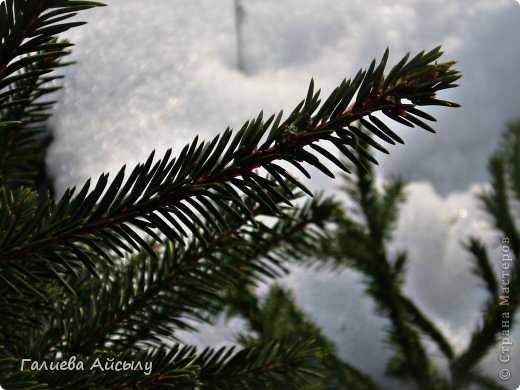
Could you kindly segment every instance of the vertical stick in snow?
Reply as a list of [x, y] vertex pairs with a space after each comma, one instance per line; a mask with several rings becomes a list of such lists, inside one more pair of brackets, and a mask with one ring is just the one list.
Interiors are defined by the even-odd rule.
[[245, 72], [244, 55], [244, 51], [243, 32], [242, 28], [245, 15], [244, 7], [242, 5], [240, 0], [234, 0], [235, 6], [235, 23], [236, 33], [237, 41], [236, 39], [237, 51], [237, 67], [240, 72]]

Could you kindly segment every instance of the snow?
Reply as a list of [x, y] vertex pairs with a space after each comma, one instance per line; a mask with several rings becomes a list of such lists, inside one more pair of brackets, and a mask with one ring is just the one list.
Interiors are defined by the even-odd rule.
[[[116, 171], [122, 164], [143, 161], [154, 148], [160, 152], [172, 146], [177, 151], [197, 134], [208, 138], [229, 126], [236, 128], [263, 109], [268, 114], [291, 108], [304, 97], [311, 76], [326, 95], [344, 76], [351, 77], [361, 67], [365, 67], [389, 46], [393, 63], [409, 51], [414, 52], [443, 44], [447, 59], [456, 59], [464, 75], [461, 88], [445, 92], [442, 96], [463, 103], [462, 109], [430, 109], [438, 119], [438, 135], [398, 128], [408, 145], [392, 147], [390, 157], [381, 157], [381, 176], [400, 175], [411, 182], [396, 234], [395, 249], [409, 249], [410, 264], [407, 291], [449, 335], [460, 351], [466, 344], [470, 330], [475, 327], [484, 295], [477, 279], [470, 272], [470, 257], [460, 246], [470, 233], [486, 239], [497, 266], [499, 238], [489, 227], [474, 197], [488, 177], [485, 168], [488, 155], [495, 149], [501, 128], [518, 114], [520, 82], [517, 72], [520, 56], [518, 47], [520, 7], [514, 0], [432, 0], [427, 2], [370, 0], [242, 1], [247, 15], [244, 26], [246, 74], [236, 71], [233, 2], [162, 0], [152, 2], [111, 0], [109, 6], [84, 13], [81, 17], [90, 23], [66, 34], [76, 46], [71, 57], [79, 63], [66, 69], [65, 87], [51, 123], [56, 137], [46, 160], [60, 192], [104, 171]], [[380, 377], [389, 351], [381, 352], [384, 321], [375, 316], [372, 303], [364, 297], [359, 275], [347, 270], [339, 273], [296, 268], [284, 281], [293, 288], [300, 303], [336, 342], [343, 357]], [[233, 326], [203, 327], [203, 334], [190, 340], [230, 340]], [[495, 378], [499, 370], [498, 352], [491, 351], [485, 363], [485, 371]], [[311, 186], [331, 192], [338, 184], [316, 175]], [[512, 384], [520, 383], [520, 373], [513, 373]], [[518, 351], [513, 358], [520, 362]], [[237, 332], [241, 322], [235, 321]]]

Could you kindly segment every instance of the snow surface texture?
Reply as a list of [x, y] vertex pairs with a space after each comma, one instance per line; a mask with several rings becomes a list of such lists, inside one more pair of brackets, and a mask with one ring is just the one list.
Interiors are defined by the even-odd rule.
[[[76, 44], [72, 56], [79, 64], [66, 69], [65, 87], [52, 122], [56, 138], [50, 149], [47, 162], [60, 193], [69, 186], [82, 184], [86, 178], [144, 160], [152, 150], [178, 149], [198, 134], [206, 139], [229, 126], [236, 128], [263, 109], [266, 114], [290, 109], [304, 97], [311, 76], [327, 95], [344, 77], [350, 77], [389, 47], [391, 65], [408, 51], [413, 53], [443, 44], [447, 59], [456, 59], [464, 75], [460, 87], [442, 95], [463, 104], [463, 108], [430, 110], [438, 119], [436, 136], [421, 131], [398, 128], [408, 145], [391, 148], [391, 156], [381, 158], [381, 176], [400, 175], [411, 182], [396, 236], [395, 249], [408, 249], [411, 258], [407, 291], [444, 330], [460, 351], [464, 347], [477, 319], [484, 295], [477, 279], [471, 275], [469, 257], [459, 245], [471, 233], [484, 238], [491, 248], [491, 257], [499, 265], [498, 237], [489, 227], [474, 198], [480, 183], [487, 181], [486, 159], [495, 148], [504, 123], [518, 115], [520, 82], [517, 72], [519, 67], [520, 8], [514, 0], [432, 0], [427, 2], [370, 0], [242, 1], [247, 15], [244, 26], [246, 74], [236, 71], [233, 2], [162, 0], [144, 3], [137, 0], [110, 0], [109, 6], [80, 15], [91, 24], [69, 32], [66, 37]], [[326, 334], [338, 342], [340, 353], [352, 363], [380, 377], [390, 351], [382, 348], [384, 321], [374, 315], [372, 302], [364, 297], [360, 276], [351, 271], [327, 272], [297, 268], [283, 281], [294, 289], [299, 302], [323, 328]], [[202, 326], [200, 335], [184, 335], [186, 340], [203, 344], [229, 343], [240, 328], [240, 320], [217, 328]], [[499, 367], [497, 351], [492, 351], [484, 363], [485, 371], [495, 378]], [[317, 175], [310, 185], [331, 192], [337, 184]], [[520, 345], [514, 348], [511, 367], [520, 366]], [[510, 385], [520, 383], [520, 372], [515, 372]]]

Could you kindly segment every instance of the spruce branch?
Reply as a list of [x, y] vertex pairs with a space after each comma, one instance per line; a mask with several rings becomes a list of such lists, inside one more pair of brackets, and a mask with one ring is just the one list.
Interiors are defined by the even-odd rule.
[[[387, 252], [387, 245], [391, 238], [398, 216], [398, 207], [404, 198], [402, 181], [388, 182], [382, 190], [377, 189], [374, 173], [365, 156], [358, 155], [359, 163], [351, 168], [355, 175], [344, 175], [345, 189], [351, 199], [355, 202], [357, 214], [355, 219], [345, 215], [338, 219], [338, 226], [334, 243], [329, 243], [324, 246], [325, 254], [334, 256], [338, 265], [348, 264], [361, 272], [365, 277], [368, 294], [374, 298], [379, 312], [390, 320], [388, 335], [388, 341], [396, 350], [396, 354], [388, 366], [388, 372], [392, 375], [412, 381], [419, 389], [443, 389], [444, 383], [427, 354], [421, 340], [418, 329], [426, 333], [438, 344], [442, 351], [449, 355], [453, 354], [449, 345], [437, 329], [402, 292], [403, 275], [406, 263], [406, 257], [404, 253], [399, 254], [392, 260]], [[362, 141], [362, 146], [371, 145], [368, 141]]]
[[406, 308], [406, 310], [409, 314], [411, 318], [411, 322], [420, 330], [432, 340], [435, 342], [441, 352], [445, 355], [448, 360], [452, 360], [454, 358], [455, 354], [451, 346], [445, 337], [430, 320], [416, 305], [412, 300], [402, 295], [401, 299]]
[[[53, 105], [54, 101], [42, 101], [41, 98], [61, 88], [49, 85], [61, 76], [42, 76], [41, 72], [33, 72], [32, 65], [24, 68], [21, 72], [36, 73], [33, 77], [21, 79], [14, 84], [8, 92], [3, 93], [0, 102], [0, 121], [3, 125], [0, 134], [0, 185], [10, 188], [15, 188], [21, 185], [36, 187], [36, 182], [39, 166], [43, 163], [44, 151], [42, 147], [42, 137], [49, 137], [47, 129], [43, 122], [50, 116], [49, 111]], [[38, 68], [43, 69], [51, 69], [59, 65], [58, 59], [52, 63], [45, 57], [45, 63]]]
[[[185, 247], [173, 242], [167, 243], [164, 252], [157, 258], [144, 251], [113, 269], [107, 267], [103, 280], [91, 278], [87, 283], [83, 280], [79, 281], [78, 295], [84, 297], [83, 301], [71, 300], [56, 313], [57, 317], [50, 322], [48, 329], [36, 344], [36, 350], [45, 350], [40, 344], [55, 345], [63, 344], [65, 349], [62, 353], [87, 355], [96, 349], [103, 349], [109, 345], [111, 349], [132, 348], [139, 342], [158, 342], [160, 336], [171, 337], [175, 329], [192, 329], [189, 320], [205, 321], [225, 305], [225, 300], [220, 292], [246, 278], [250, 280], [273, 278], [286, 271], [287, 258], [301, 256], [323, 235], [323, 223], [329, 216], [334, 207], [330, 200], [308, 202], [300, 209], [278, 217], [278, 222], [271, 227], [259, 222], [255, 229], [249, 224], [244, 225], [231, 218], [205, 238], [205, 246], [196, 238]], [[254, 211], [255, 215], [263, 214], [267, 211], [260, 206], [253, 207], [252, 199], [243, 199]], [[60, 339], [65, 333], [65, 341]], [[99, 310], [100, 305], [106, 309]]]
[[[485, 248], [478, 240], [471, 239], [467, 248], [476, 258], [476, 272], [484, 281], [491, 295], [484, 312], [482, 320], [473, 332], [467, 348], [451, 362], [452, 388], [457, 388], [469, 382], [469, 374], [495, 344], [503, 326], [503, 321], [508, 321], [508, 331], [512, 330], [515, 323], [515, 316], [520, 305], [520, 269], [518, 265], [518, 260], [520, 253], [520, 236], [513, 211], [513, 205], [517, 196], [515, 188], [517, 179], [512, 173], [517, 172], [517, 160], [516, 156], [519, 152], [520, 143], [514, 141], [520, 136], [520, 127], [516, 122], [506, 127], [503, 137], [504, 140], [495, 154], [491, 156], [488, 166], [491, 177], [491, 188], [479, 195], [485, 210], [492, 218], [496, 227], [508, 240], [509, 254], [512, 260], [507, 270], [501, 270], [509, 275], [508, 286], [500, 286], [489, 262], [489, 257]], [[504, 142], [509, 139], [511, 143]]]
[[520, 201], [520, 155], [518, 152], [520, 149], [520, 119], [517, 119], [507, 124], [506, 128], [502, 135], [502, 141], [500, 147], [501, 155], [506, 165], [506, 172], [508, 176], [508, 181], [509, 187], [517, 201]]
[[[66, 31], [71, 28], [85, 24], [84, 22], [60, 23], [65, 20], [75, 16], [78, 11], [104, 5], [98, 2], [88, 1], [56, 0], [11, 0], [0, 3], [0, 20], [2, 40], [0, 44], [0, 87], [4, 88], [11, 80], [6, 78], [28, 64], [32, 64], [42, 59], [40, 52], [50, 53], [62, 46], [54, 46], [52, 42], [58, 34]], [[28, 53], [29, 57], [22, 57]]]
[[[23, 356], [26, 350], [24, 347], [27, 341], [27, 335], [37, 329], [43, 328], [54, 313], [55, 308], [48, 302], [44, 302], [36, 296], [30, 294], [24, 295], [10, 293], [4, 288], [0, 297], [0, 324], [0, 345], [8, 345], [13, 346], [13, 353], [17, 356]], [[47, 286], [49, 301], [56, 303], [63, 298], [63, 290], [57, 286], [49, 285]]]
[[290, 337], [243, 349], [230, 357], [232, 350], [206, 350], [195, 360], [195, 364], [200, 364], [202, 368], [198, 380], [203, 384], [202, 388], [219, 390], [256, 388], [291, 389], [300, 389], [309, 385], [313, 379], [320, 376], [321, 369], [320, 365], [321, 353], [311, 340], [292, 340]]
[[[69, 22], [77, 12], [103, 4], [87, 1], [47, 0], [7, 0], [0, 3], [0, 236], [0, 381], [9, 388], [154, 388], [163, 387], [224, 389], [310, 387], [318, 382], [323, 363], [351, 388], [376, 388], [363, 373], [336, 358], [330, 342], [298, 311], [289, 297], [279, 295], [280, 308], [288, 308], [293, 321], [301, 319], [300, 334], [318, 341], [291, 340], [282, 335], [273, 341], [256, 343], [235, 353], [233, 349], [208, 349], [199, 354], [190, 346], [136, 351], [142, 346], [157, 345], [164, 336], [170, 337], [175, 329], [189, 329], [188, 320], [208, 320], [229, 303], [223, 291], [275, 277], [286, 271], [287, 258], [300, 258], [311, 252], [335, 206], [315, 199], [299, 210], [291, 209], [296, 196], [295, 187], [310, 194], [307, 188], [278, 162], [287, 162], [307, 177], [305, 162], [334, 177], [326, 163], [331, 162], [347, 173], [377, 164], [366, 145], [388, 152], [380, 143], [404, 143], [386, 121], [434, 131], [425, 121], [435, 120], [419, 107], [437, 105], [454, 107], [458, 104], [437, 99], [436, 93], [455, 86], [460, 74], [453, 68], [454, 62], [438, 63], [440, 48], [406, 57], [385, 75], [388, 49], [381, 60], [342, 84], [322, 103], [312, 81], [305, 99], [285, 119], [282, 113], [264, 119], [263, 113], [236, 132], [229, 129], [208, 142], [192, 141], [174, 158], [171, 150], [158, 160], [153, 153], [127, 175], [124, 167], [112, 178], [102, 174], [92, 187], [90, 180], [77, 191], [72, 187], [56, 202], [48, 192], [36, 192], [35, 166], [42, 160], [43, 148], [38, 139], [48, 131], [42, 123], [49, 117], [53, 102], [46, 97], [57, 89], [48, 85], [60, 77], [53, 74], [71, 44], [57, 40], [57, 35], [84, 22]], [[361, 239], [357, 249], [377, 242], [377, 257], [369, 255], [367, 264], [356, 263], [372, 280], [370, 291], [386, 310], [394, 326], [390, 334], [396, 345], [411, 349], [412, 375], [423, 389], [427, 380], [438, 381], [416, 335], [416, 327], [431, 335], [440, 345], [444, 341], [428, 320], [400, 295], [405, 256], [390, 262], [383, 248], [395, 222], [402, 183], [388, 187], [383, 195], [370, 193], [371, 179], [361, 184], [369, 190], [361, 197], [369, 232], [359, 222], [348, 225]], [[87, 363], [102, 355], [114, 360], [153, 361], [154, 372], [148, 376], [130, 372], [20, 372], [16, 366], [22, 358], [56, 358], [78, 354]], [[265, 318], [252, 326], [260, 333], [274, 335], [276, 329], [266, 327]], [[264, 316], [251, 294], [249, 315]], [[275, 225], [263, 222], [261, 215], [277, 218]], [[366, 212], [372, 206], [379, 208], [377, 213]], [[335, 156], [337, 151], [348, 163]], [[383, 279], [378, 272], [389, 272]]]
[[230, 292], [228, 300], [229, 308], [229, 315], [239, 315], [246, 319], [250, 327], [251, 335], [240, 335], [238, 341], [245, 346], [256, 345], [270, 340], [290, 336], [313, 341], [323, 354], [322, 363], [324, 371], [323, 378], [316, 378], [309, 388], [318, 388], [331, 389], [346, 388], [356, 390], [366, 390], [378, 388], [369, 376], [365, 374], [355, 367], [341, 360], [338, 356], [333, 342], [324, 336], [320, 328], [314, 323], [309, 318], [295, 302], [290, 292], [275, 284], [271, 286], [266, 297], [260, 300], [250, 284], [240, 286]]
[[479, 325], [473, 333], [468, 346], [463, 352], [454, 358], [450, 365], [451, 373], [451, 389], [458, 389], [462, 386], [471, 383], [469, 373], [487, 354], [495, 344], [499, 333], [502, 329], [503, 314], [507, 313], [510, 329], [512, 329], [514, 322], [514, 315], [519, 305], [519, 296], [513, 296], [509, 305], [505, 307], [498, 304], [493, 305], [487, 309]]
[[492, 300], [498, 299], [499, 293], [499, 283], [496, 274], [492, 267], [486, 248], [480, 240], [474, 237], [471, 237], [465, 247], [473, 256], [475, 263], [473, 270], [474, 274], [481, 278], [488, 291]]
[[508, 237], [511, 242], [511, 249], [517, 258], [520, 254], [520, 235], [517, 228], [514, 217], [512, 214], [511, 200], [509, 196], [508, 185], [508, 179], [506, 173], [506, 163], [499, 152], [489, 159], [488, 168], [491, 175], [491, 189], [480, 194], [480, 198], [486, 211], [493, 217], [496, 228], [504, 233], [505, 237]]
[[[281, 185], [281, 180], [290, 180], [303, 190], [308, 191], [301, 183], [274, 161], [284, 160], [292, 164], [304, 174], [308, 174], [300, 162], [307, 162], [329, 175], [333, 175], [317, 156], [321, 156], [348, 171], [348, 168], [317, 142], [326, 140], [353, 162], [359, 161], [352, 151], [367, 155], [357, 141], [357, 136], [348, 128], [354, 121], [366, 117], [366, 123], [372, 123], [372, 133], [396, 138], [393, 132], [373, 114], [380, 111], [392, 120], [414, 126], [427, 127], [412, 114], [426, 116], [416, 106], [437, 104], [453, 107], [455, 103], [439, 100], [434, 96], [438, 91], [453, 87], [460, 74], [452, 68], [454, 62], [436, 63], [442, 52], [437, 48], [427, 53], [421, 52], [410, 61], [407, 56], [384, 77], [383, 73], [388, 55], [388, 50], [376, 69], [374, 61], [368, 71], [361, 71], [354, 80], [342, 83], [320, 107], [319, 92], [315, 93], [312, 81], [305, 101], [301, 102], [287, 119], [281, 123], [281, 114], [264, 120], [262, 115], [242, 127], [234, 136], [230, 129], [208, 142], [194, 141], [183, 149], [178, 158], [171, 158], [171, 151], [155, 163], [153, 152], [144, 164], [139, 164], [125, 181], [124, 166], [109, 185], [108, 175], [102, 175], [92, 191], [89, 180], [74, 197], [74, 189], [68, 189], [58, 203], [44, 202], [33, 210], [29, 221], [25, 215], [13, 214], [0, 243], [0, 267], [6, 269], [22, 262], [27, 270], [44, 256], [63, 272], [68, 273], [82, 264], [95, 272], [95, 265], [89, 254], [90, 249], [108, 259], [106, 247], [116, 250], [128, 250], [138, 230], [147, 233], [157, 227], [168, 239], [178, 241], [187, 235], [185, 229], [196, 235], [205, 227], [190, 211], [189, 205], [204, 209], [211, 218], [216, 218], [211, 207], [204, 207], [209, 203], [214, 206], [222, 204], [222, 199], [231, 200], [248, 213], [247, 207], [241, 201], [239, 192], [250, 196], [278, 211], [274, 186]], [[276, 179], [268, 182], [253, 171], [262, 167]], [[403, 103], [406, 98], [412, 103]], [[29, 224], [32, 233], [28, 234]]]
[[76, 15], [77, 11], [101, 5], [95, 2], [77, 1], [11, 0], [0, 2], [0, 172], [0, 185], [9, 188], [16, 188], [21, 185], [37, 188], [43, 162], [45, 138], [50, 136], [44, 123], [48, 118], [54, 102], [42, 99], [59, 88], [52, 83], [62, 77], [51, 73], [57, 68], [68, 64], [60, 62], [60, 58], [68, 54], [67, 48], [72, 45], [66, 41], [57, 39], [57, 34], [85, 23], [82, 22], [61, 23]]
[[[0, 379], [3, 385], [13, 388], [23, 386], [24, 389], [61, 389], [65, 390], [102, 388], [107, 389], [146, 389], [166, 387], [173, 387], [183, 389], [203, 388], [212, 389], [238, 389], [253, 388], [260, 385], [275, 388], [288, 384], [295, 389], [305, 383], [319, 372], [319, 352], [310, 342], [298, 340], [294, 341], [285, 339], [237, 351], [233, 348], [223, 348], [216, 350], [209, 348], [197, 354], [195, 347], [175, 345], [167, 349], [162, 348], [136, 351], [126, 351], [119, 353], [100, 353], [75, 360], [75, 366], [82, 362], [84, 370], [69, 371], [65, 370], [51, 370], [29, 371], [26, 366], [24, 371], [20, 371], [21, 362], [11, 357], [4, 357], [0, 366]], [[140, 362], [143, 370], [101, 370], [95, 365], [97, 359], [101, 365], [119, 362]], [[148, 375], [143, 375], [144, 364], [150, 364], [152, 369]]]

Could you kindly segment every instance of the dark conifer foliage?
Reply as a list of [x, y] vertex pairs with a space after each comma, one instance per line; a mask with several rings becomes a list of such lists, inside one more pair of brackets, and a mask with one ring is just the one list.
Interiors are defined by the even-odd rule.
[[[54, 103], [50, 99], [71, 43], [58, 39], [58, 34], [83, 24], [74, 20], [77, 13], [103, 4], [89, 1], [55, 0], [8, 0], [0, 2], [0, 384], [6, 389], [181, 388], [249, 389], [254, 388], [315, 388], [320, 378], [328, 372], [338, 372], [344, 381], [367, 376], [328, 354], [334, 349], [325, 338], [259, 328], [261, 339], [238, 348], [209, 349], [202, 351], [178, 343], [175, 330], [192, 329], [193, 321], [211, 321], [232, 302], [233, 290], [284, 274], [290, 261], [303, 261], [316, 252], [316, 244], [328, 235], [327, 224], [338, 211], [338, 205], [327, 198], [302, 199], [311, 194], [294, 172], [309, 177], [308, 164], [333, 177], [326, 160], [346, 172], [370, 170], [370, 164], [377, 163], [368, 150], [369, 145], [387, 153], [382, 144], [404, 143], [390, 127], [392, 122], [434, 131], [427, 122], [435, 121], [425, 110], [434, 105], [454, 107], [458, 104], [437, 97], [438, 92], [453, 87], [460, 75], [451, 62], [440, 62], [441, 48], [405, 57], [387, 71], [388, 52], [352, 79], [344, 81], [323, 101], [312, 80], [306, 96], [289, 115], [257, 116], [237, 131], [228, 129], [209, 141], [193, 140], [176, 157], [171, 150], [157, 158], [152, 151], [148, 160], [128, 170], [124, 166], [113, 178], [105, 174], [54, 199], [48, 187], [41, 185], [45, 140], [51, 136], [46, 124]], [[404, 360], [418, 366], [414, 377], [425, 378], [433, 372], [408, 321], [407, 309], [379, 291], [397, 283], [399, 266], [386, 262], [360, 264], [373, 279], [373, 295], [397, 323], [391, 337], [406, 344], [414, 359], [404, 355], [394, 366], [399, 371]], [[378, 211], [381, 202], [392, 207], [399, 197], [399, 185], [379, 200], [371, 197], [369, 180], [364, 185], [367, 193], [360, 206], [373, 209], [378, 254], [384, 254], [383, 244], [395, 215]], [[142, 370], [89, 370], [97, 362], [147, 362], [153, 367], [147, 374]], [[31, 368], [31, 362], [71, 362], [82, 369], [41, 370]], [[299, 313], [281, 289], [271, 297], [298, 317]], [[384, 266], [392, 273], [384, 279], [375, 270]], [[416, 322], [428, 323], [418, 313]]]
[[[273, 338], [291, 335], [315, 340], [324, 354], [322, 362], [322, 377], [314, 379], [312, 388], [365, 390], [403, 388], [443, 390], [468, 389], [506, 389], [506, 383], [480, 373], [479, 364], [498, 344], [510, 349], [520, 301], [520, 281], [518, 263], [518, 229], [520, 197], [518, 191], [520, 144], [520, 120], [509, 123], [504, 131], [501, 146], [489, 159], [490, 189], [480, 194], [483, 208], [495, 225], [499, 239], [498, 255], [489, 253], [484, 244], [476, 237], [469, 237], [464, 244], [473, 263], [473, 271], [489, 295], [466, 349], [457, 354], [449, 341], [435, 324], [404, 291], [403, 285], [406, 281], [407, 263], [415, 261], [405, 252], [391, 254], [388, 249], [399, 213], [399, 207], [405, 200], [405, 185], [401, 180], [387, 181], [382, 188], [377, 183], [371, 164], [362, 156], [358, 156], [365, 169], [346, 162], [352, 174], [343, 174], [344, 189], [350, 202], [342, 208], [336, 208], [332, 217], [335, 227], [324, 236], [309, 265], [331, 266], [335, 269], [353, 269], [361, 274], [366, 285], [366, 292], [377, 304], [377, 313], [388, 320], [387, 343], [395, 355], [387, 362], [387, 375], [395, 379], [393, 387], [372, 378], [355, 366], [356, 356], [350, 357], [348, 362], [339, 357], [334, 344], [310, 318], [312, 313], [305, 313], [297, 305], [290, 292], [274, 284], [265, 297], [258, 297], [251, 281], [244, 280], [241, 285], [227, 291], [225, 312], [231, 317], [238, 316], [247, 320], [248, 330], [237, 339], [244, 346], [258, 345]], [[505, 350], [499, 358], [506, 363], [503, 368], [513, 370], [512, 354]], [[492, 265], [493, 256], [502, 260], [500, 269]], [[449, 372], [439, 367], [439, 359], [449, 366]], [[436, 352], [431, 354], [432, 343]], [[341, 306], [337, 311], [341, 317]], [[369, 151], [367, 143], [362, 144]]]

